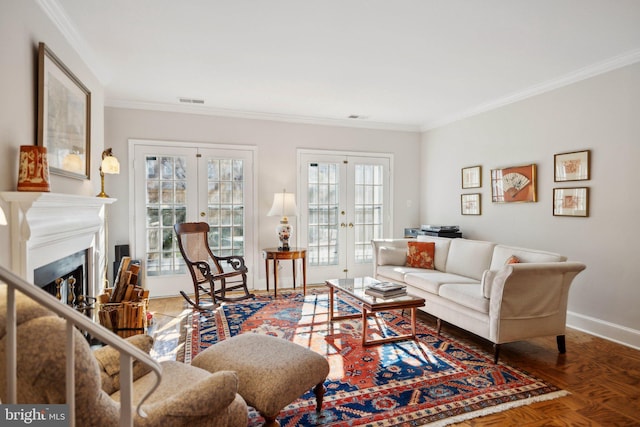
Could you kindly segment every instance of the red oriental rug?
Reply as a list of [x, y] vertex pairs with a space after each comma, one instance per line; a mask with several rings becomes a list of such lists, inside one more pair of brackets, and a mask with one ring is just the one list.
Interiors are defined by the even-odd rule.
[[[322, 414], [318, 417], [314, 411], [315, 399], [310, 391], [284, 409], [278, 418], [282, 427], [303, 426], [416, 426], [421, 425], [442, 426], [532, 403], [564, 396], [567, 392], [503, 363], [494, 364], [491, 354], [455, 340], [444, 332], [437, 336], [434, 329], [418, 321], [417, 339], [366, 347], [361, 346], [362, 325], [360, 319], [338, 321], [328, 326], [328, 295], [325, 291], [304, 295], [295, 293], [273, 296], [265, 295], [238, 303], [226, 304], [213, 313], [193, 313], [188, 316], [184, 352], [177, 357], [187, 363], [199, 352], [221, 340], [243, 333], [268, 334], [295, 342], [326, 356], [331, 368], [327, 381]], [[398, 312], [383, 312], [369, 319], [367, 333], [374, 337], [408, 333], [410, 318]], [[359, 312], [357, 302], [341, 296], [338, 300], [339, 312]], [[260, 426], [263, 420], [253, 409], [250, 414], [250, 426]]]

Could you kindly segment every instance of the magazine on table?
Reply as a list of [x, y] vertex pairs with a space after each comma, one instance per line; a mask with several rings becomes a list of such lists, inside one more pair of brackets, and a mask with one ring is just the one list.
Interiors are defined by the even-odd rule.
[[400, 289], [405, 289], [406, 291], [406, 285], [390, 282], [377, 282], [369, 285], [368, 288], [369, 289], [375, 290], [379, 292], [385, 292], [396, 291]]
[[388, 298], [393, 296], [397, 296], [406, 294], [406, 285], [389, 282], [379, 282], [370, 284], [364, 292], [369, 295], [384, 298]]
[[372, 288], [369, 288], [365, 289], [365, 294], [376, 297], [381, 298], [391, 298], [406, 295], [407, 293], [405, 288], [398, 289], [390, 291], [382, 292], [376, 290]]

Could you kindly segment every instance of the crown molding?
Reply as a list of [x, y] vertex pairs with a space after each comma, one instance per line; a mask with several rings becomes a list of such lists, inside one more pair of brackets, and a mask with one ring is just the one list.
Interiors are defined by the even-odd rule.
[[108, 98], [105, 101], [105, 107], [146, 110], [215, 116], [244, 119], [274, 121], [329, 126], [334, 126], [380, 130], [400, 131], [409, 132], [420, 132], [420, 126], [416, 125], [378, 122], [356, 119], [340, 119], [270, 113], [258, 112], [251, 112], [202, 106], [190, 105], [180, 105], [161, 103], [134, 101]]
[[579, 82], [598, 75], [640, 62], [640, 49], [638, 49], [616, 56], [604, 61], [582, 68], [553, 80], [529, 87], [529, 88], [478, 106], [469, 110], [448, 116], [441, 119], [426, 123], [420, 129], [422, 132], [430, 130], [504, 106], [575, 83]]
[[76, 52], [102, 85], [106, 85], [111, 80], [111, 73], [95, 55], [87, 43], [74, 26], [64, 10], [57, 0], [36, 0], [36, 4], [41, 8], [55, 26]]

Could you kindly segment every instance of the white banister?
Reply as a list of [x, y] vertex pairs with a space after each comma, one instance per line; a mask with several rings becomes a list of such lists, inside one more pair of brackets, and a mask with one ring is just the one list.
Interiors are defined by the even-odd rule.
[[7, 338], [7, 359], [6, 363], [7, 387], [7, 402], [15, 404], [17, 400], [17, 380], [16, 376], [17, 368], [17, 325], [15, 299], [15, 288], [9, 287], [7, 291], [7, 312], [6, 316], [7, 320], [6, 330]]
[[0, 265], [0, 285], [4, 283], [8, 286], [7, 293], [7, 313], [6, 317], [7, 345], [6, 363], [7, 369], [7, 402], [2, 403], [17, 403], [17, 359], [19, 352], [17, 345], [17, 327], [15, 294], [16, 290], [39, 303], [51, 311], [67, 320], [67, 332], [66, 355], [67, 401], [70, 419], [75, 421], [75, 411], [84, 409], [75, 407], [75, 381], [73, 333], [73, 326], [89, 333], [106, 344], [119, 351], [121, 355], [121, 367], [122, 371], [120, 377], [122, 398], [120, 409], [120, 426], [133, 426], [132, 391], [132, 367], [133, 359], [137, 360], [150, 368], [156, 375], [156, 383], [145, 395], [137, 406], [137, 412], [140, 416], [145, 417], [141, 407], [150, 394], [154, 392], [160, 383], [162, 371], [161, 366], [146, 353], [137, 347], [133, 346], [111, 331], [92, 321], [84, 315], [70, 307], [62, 303], [54, 297], [38, 287], [28, 282]]
[[132, 389], [132, 374], [133, 376], [132, 359], [127, 355], [121, 352], [120, 357], [120, 376], [121, 380], [120, 395], [121, 412], [120, 427], [126, 427], [128, 426], [126, 418], [124, 414], [132, 412], [132, 398], [133, 394]]
[[71, 321], [67, 320], [66, 325], [66, 401], [69, 409], [69, 413], [74, 415], [70, 417], [70, 427], [75, 427], [75, 414], [76, 409], [75, 400], [75, 343], [73, 334], [74, 330], [74, 326]]

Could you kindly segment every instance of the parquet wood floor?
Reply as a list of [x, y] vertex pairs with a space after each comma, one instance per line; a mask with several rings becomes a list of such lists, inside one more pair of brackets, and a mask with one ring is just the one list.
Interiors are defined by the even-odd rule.
[[[543, 426], [640, 426], [640, 351], [569, 328], [566, 335], [567, 353], [561, 356], [557, 351], [555, 336], [502, 345], [500, 361], [525, 371], [570, 392], [570, 396], [530, 405], [456, 424], [457, 427], [500, 426], [536, 427]], [[154, 312], [155, 322], [149, 332], [156, 335], [157, 344], [152, 354], [159, 359], [175, 358], [180, 318], [186, 314], [184, 301], [181, 297], [150, 300], [150, 311]], [[484, 340], [457, 328], [445, 324], [442, 329], [459, 339], [480, 347], [493, 354], [492, 345]], [[420, 311], [420, 319], [435, 327], [435, 319]]]

